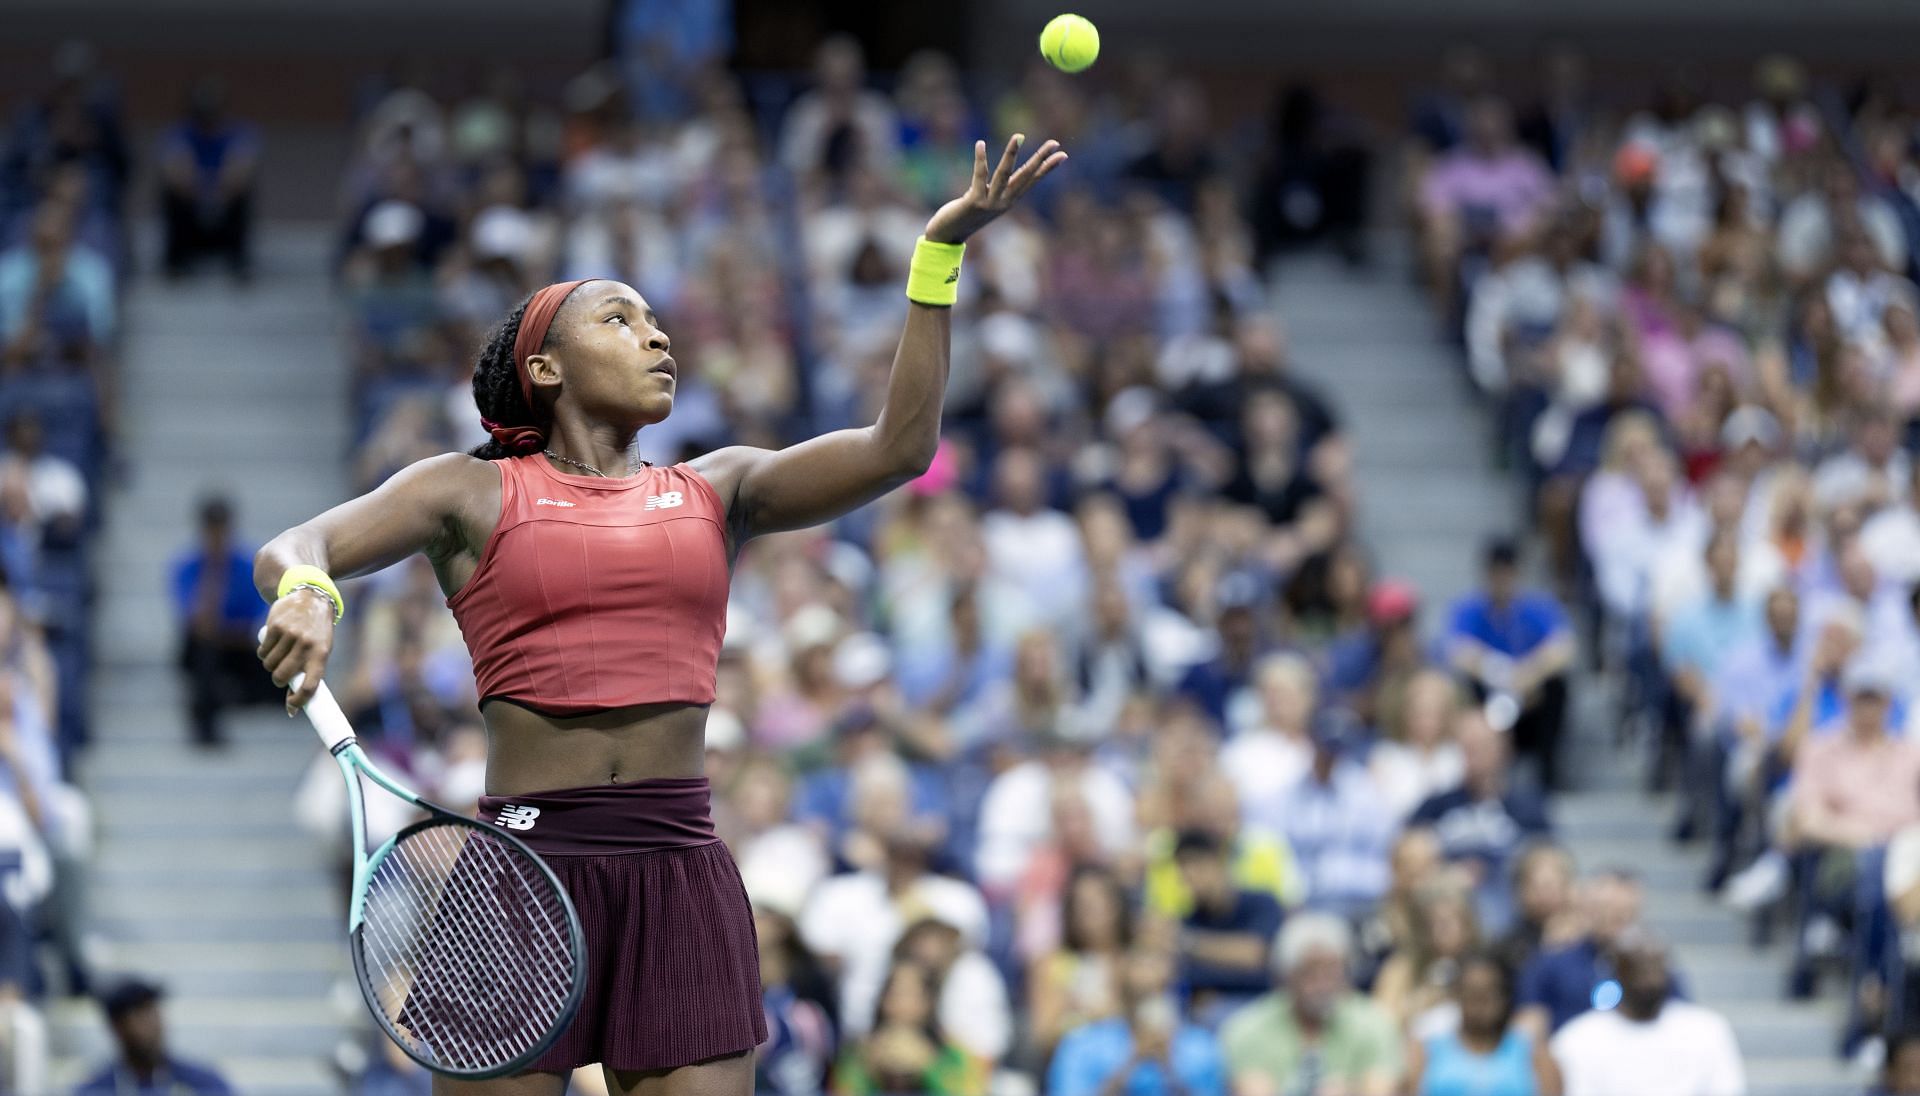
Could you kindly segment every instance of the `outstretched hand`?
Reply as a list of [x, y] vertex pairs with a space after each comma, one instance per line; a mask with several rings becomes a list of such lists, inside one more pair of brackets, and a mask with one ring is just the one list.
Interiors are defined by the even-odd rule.
[[942, 206], [928, 222], [924, 234], [929, 241], [948, 243], [962, 242], [1005, 212], [1036, 183], [1069, 158], [1056, 141], [1048, 140], [1016, 170], [1014, 165], [1024, 140], [1024, 135], [1016, 134], [1011, 137], [999, 163], [989, 174], [986, 143], [977, 140], [974, 151], [974, 167], [970, 185], [966, 193]]

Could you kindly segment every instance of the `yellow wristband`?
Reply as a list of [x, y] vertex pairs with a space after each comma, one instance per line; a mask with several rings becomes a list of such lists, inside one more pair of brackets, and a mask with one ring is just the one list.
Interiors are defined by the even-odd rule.
[[961, 264], [966, 245], [933, 242], [922, 236], [917, 241], [910, 267], [906, 295], [911, 301], [928, 306], [949, 307], [956, 302]]
[[335, 624], [344, 617], [344, 599], [331, 577], [323, 569], [312, 565], [302, 564], [290, 567], [284, 572], [278, 586], [277, 597], [282, 599], [298, 588], [309, 587], [320, 591], [328, 597], [335, 609]]

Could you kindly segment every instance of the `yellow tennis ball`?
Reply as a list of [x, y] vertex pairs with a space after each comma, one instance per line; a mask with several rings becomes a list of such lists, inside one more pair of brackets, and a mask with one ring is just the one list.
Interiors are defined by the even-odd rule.
[[1045, 59], [1056, 68], [1069, 73], [1078, 73], [1091, 66], [1096, 60], [1099, 50], [1099, 33], [1093, 23], [1078, 14], [1060, 14], [1048, 22], [1039, 37], [1040, 51]]

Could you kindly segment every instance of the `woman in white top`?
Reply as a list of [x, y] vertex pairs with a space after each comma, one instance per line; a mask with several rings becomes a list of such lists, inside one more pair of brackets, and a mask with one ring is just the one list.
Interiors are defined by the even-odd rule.
[[1458, 786], [1464, 775], [1464, 758], [1450, 731], [1462, 698], [1452, 678], [1441, 670], [1422, 670], [1409, 681], [1397, 726], [1382, 726], [1383, 738], [1372, 750], [1368, 763], [1377, 786], [1397, 818], [1409, 816], [1426, 798]]

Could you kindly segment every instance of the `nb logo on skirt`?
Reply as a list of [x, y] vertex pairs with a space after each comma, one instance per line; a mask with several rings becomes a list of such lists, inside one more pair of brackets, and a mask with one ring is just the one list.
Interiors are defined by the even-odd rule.
[[532, 828], [541, 812], [539, 808], [521, 805], [509, 804], [501, 806], [494, 824], [517, 830], [527, 830]]

